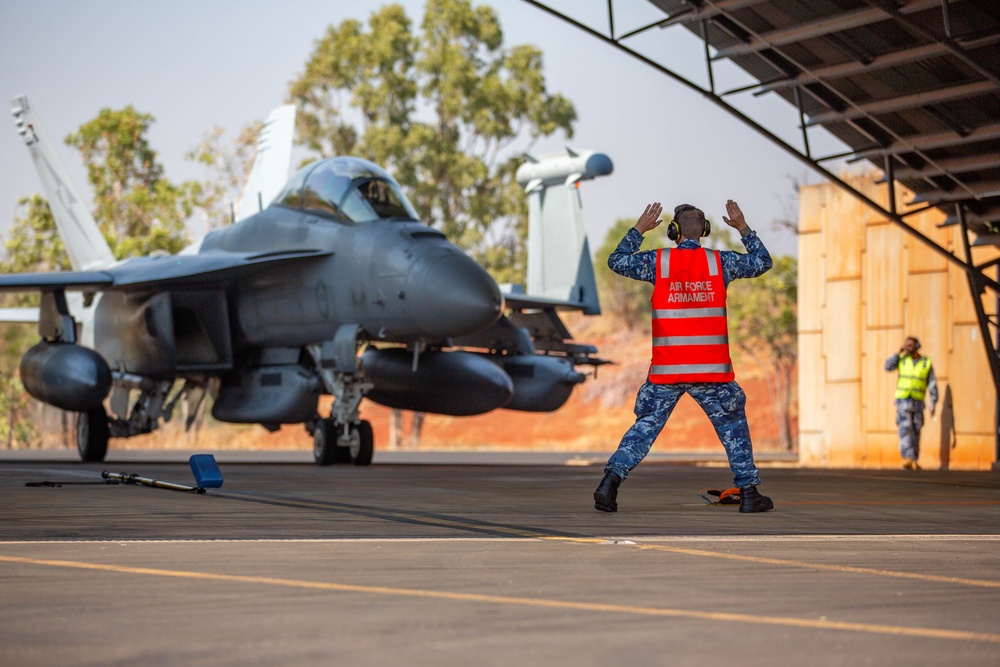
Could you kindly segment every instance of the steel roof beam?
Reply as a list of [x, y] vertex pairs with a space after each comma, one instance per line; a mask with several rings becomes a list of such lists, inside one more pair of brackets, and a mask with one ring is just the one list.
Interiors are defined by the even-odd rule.
[[[716, 59], [729, 58], [752, 54], [766, 49], [824, 36], [850, 29], [890, 20], [893, 16], [888, 12], [880, 8], [870, 8], [851, 11], [788, 28], [763, 33], [745, 43], [719, 49], [714, 57]], [[902, 14], [915, 13], [940, 6], [940, 0], [914, 0], [896, 10]]]
[[990, 197], [1000, 196], [1000, 180], [964, 183], [964, 191], [960, 192], [956, 190], [949, 191], [941, 190], [929, 190], [916, 194], [910, 204], [923, 203], [929, 203], [936, 204], [946, 202], [962, 202]]
[[880, 100], [863, 104], [858, 104], [847, 110], [826, 112], [810, 116], [808, 126], [824, 125], [830, 123], [859, 118], [875, 114], [896, 112], [928, 105], [957, 100], [997, 92], [997, 86], [990, 81], [979, 81], [977, 82]]
[[[866, 61], [856, 60], [814, 69], [807, 73], [801, 71], [792, 77], [752, 86], [747, 86], [724, 94], [728, 94], [756, 88], [754, 95], [761, 95], [815, 82], [817, 80], [826, 82], [859, 74], [876, 72], [883, 69], [905, 65], [936, 57], [947, 55], [952, 52], [946, 45], [937, 42], [906, 49], [884, 53]], [[975, 46], [991, 45], [1000, 42], [1000, 35], [991, 35], [978, 41]]]
[[938, 159], [935, 164], [920, 168], [896, 168], [895, 173], [896, 180], [920, 179], [933, 177], [946, 176], [950, 173], [964, 173], [986, 169], [994, 169], [1000, 167], [1000, 154], [991, 154], [947, 159]]
[[[710, 19], [728, 11], [734, 11], [760, 4], [769, 0], [720, 0], [699, 8], [694, 8], [671, 15], [657, 23], [658, 27], [665, 28], [679, 24], [694, 23], [706, 19]], [[652, 0], [654, 5], [658, 3]]]
[[949, 50], [942, 44], [934, 43], [875, 56], [868, 62], [852, 61], [811, 70], [808, 74], [800, 73], [791, 78], [761, 85], [755, 94], [759, 95], [813, 82], [818, 79], [824, 82], [863, 73], [873, 72], [930, 58], [947, 54]]
[[959, 135], [952, 132], [943, 132], [931, 134], [909, 135], [901, 138], [888, 146], [855, 152], [850, 160], [852, 162], [867, 159], [914, 152], [914, 150], [930, 150], [957, 146], [1000, 138], [1000, 124], [992, 124], [970, 130], [967, 134]]

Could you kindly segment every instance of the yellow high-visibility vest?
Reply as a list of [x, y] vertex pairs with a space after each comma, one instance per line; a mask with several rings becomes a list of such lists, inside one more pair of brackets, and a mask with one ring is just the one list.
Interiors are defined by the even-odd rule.
[[931, 361], [926, 355], [915, 361], [910, 355], [901, 358], [898, 367], [899, 375], [895, 395], [896, 399], [910, 398], [920, 401], [924, 400], [931, 365]]

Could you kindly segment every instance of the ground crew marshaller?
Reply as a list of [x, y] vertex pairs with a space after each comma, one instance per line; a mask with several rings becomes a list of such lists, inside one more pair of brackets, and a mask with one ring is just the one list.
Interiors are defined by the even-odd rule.
[[741, 492], [740, 513], [762, 512], [774, 509], [771, 499], [758, 493], [759, 475], [754, 463], [751, 440], [745, 411], [746, 395], [735, 380], [729, 349], [726, 310], [726, 288], [733, 279], [758, 277], [771, 268], [772, 259], [756, 233], [749, 228], [736, 201], [727, 200], [725, 223], [740, 232], [747, 254], [702, 248], [699, 239], [710, 234], [710, 224], [701, 210], [687, 203], [676, 207], [666, 234], [678, 247], [639, 251], [644, 234], [660, 224], [661, 204], [650, 203], [610, 256], [607, 264], [616, 274], [654, 284], [652, 299], [652, 361], [646, 381], [638, 391], [634, 412], [636, 419], [605, 466], [605, 475], [594, 494], [596, 510], [616, 512], [618, 487], [645, 457], [683, 394], [688, 393], [707, 414], [725, 448], [734, 477], [734, 484]]
[[921, 346], [919, 340], [911, 336], [906, 338], [898, 353], [891, 356], [885, 363], [886, 371], [898, 370], [898, 379], [895, 393], [896, 413], [900, 453], [903, 459], [903, 468], [912, 470], [921, 469], [918, 464], [920, 432], [924, 422], [924, 398], [929, 394], [930, 404], [930, 413], [933, 418], [938, 398], [937, 386], [931, 360], [919, 352]]

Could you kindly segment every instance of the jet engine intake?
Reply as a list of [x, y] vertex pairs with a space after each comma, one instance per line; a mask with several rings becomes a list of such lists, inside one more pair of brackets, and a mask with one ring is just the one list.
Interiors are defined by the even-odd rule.
[[505, 406], [513, 396], [513, 385], [511, 379], [500, 367], [482, 356], [462, 351], [442, 352], [425, 352], [419, 355], [417, 371], [413, 370], [413, 353], [402, 348], [382, 349], [368, 348], [362, 358], [365, 379], [375, 385], [365, 397], [386, 406], [399, 409], [456, 416], [464, 416], [480, 414]]
[[20, 365], [20, 376], [22, 384], [31, 396], [45, 403], [67, 411], [86, 412], [100, 407], [110, 391], [112, 380], [111, 370], [103, 357], [93, 350], [73, 344], [47, 342], [43, 340], [28, 350], [22, 358]]

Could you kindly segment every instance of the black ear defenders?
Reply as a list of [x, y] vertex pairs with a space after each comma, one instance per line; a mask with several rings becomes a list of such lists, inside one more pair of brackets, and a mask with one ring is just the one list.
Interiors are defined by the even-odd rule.
[[[666, 230], [668, 239], [675, 242], [680, 238], [680, 227], [677, 218], [685, 212], [693, 210], [700, 210], [694, 206], [687, 204], [676, 207], [674, 213], [674, 219], [669, 222]], [[702, 213], [703, 223], [703, 228], [701, 237], [706, 237], [710, 235], [711, 229], [711, 224], [707, 218]]]
[[921, 344], [919, 340], [911, 337], [911, 340], [915, 341], [914, 342], [914, 348], [918, 350], [921, 348]]

